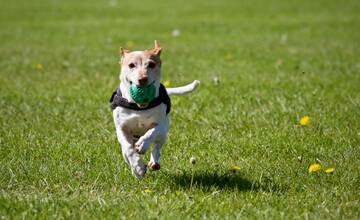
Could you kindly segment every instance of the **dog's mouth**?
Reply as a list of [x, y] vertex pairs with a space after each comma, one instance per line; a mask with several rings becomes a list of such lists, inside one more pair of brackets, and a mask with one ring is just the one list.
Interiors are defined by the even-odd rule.
[[[150, 83], [145, 84], [147, 85], [138, 85], [135, 83], [136, 86], [139, 87], [145, 87], [150, 85], [156, 82], [154, 81], [156, 80], [153, 81]], [[134, 84], [133, 82], [134, 81], [132, 81], [128, 79], [126, 80], [129, 82], [130, 86]]]

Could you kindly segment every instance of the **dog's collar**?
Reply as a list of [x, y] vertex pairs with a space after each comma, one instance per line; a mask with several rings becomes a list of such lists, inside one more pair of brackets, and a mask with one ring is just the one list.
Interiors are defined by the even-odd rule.
[[157, 106], [163, 103], [166, 105], [166, 113], [167, 115], [170, 111], [171, 105], [170, 98], [168, 95], [166, 90], [162, 83], [161, 85], [160, 83], [159, 92], [159, 96], [153, 99], [145, 108], [141, 108], [135, 103], [130, 102], [126, 99], [122, 97], [122, 94], [120, 88], [117, 88], [113, 93], [110, 100], [110, 106], [113, 111], [118, 106], [134, 110], [146, 110]]

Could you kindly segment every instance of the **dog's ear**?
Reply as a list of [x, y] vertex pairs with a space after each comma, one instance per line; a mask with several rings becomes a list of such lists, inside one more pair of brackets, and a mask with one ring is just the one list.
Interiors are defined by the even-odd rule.
[[120, 52], [119, 50], [120, 56], [121, 57], [125, 56], [125, 54], [130, 52], [130, 50], [125, 49], [121, 47], [120, 48]]
[[155, 40], [154, 43], [154, 49], [153, 47], [152, 51], [155, 55], [160, 56], [162, 48], [161, 47], [157, 40]]
[[120, 48], [119, 52], [120, 58], [120, 64], [121, 64], [124, 58], [125, 54], [130, 52], [130, 50], [125, 49], [121, 47]]

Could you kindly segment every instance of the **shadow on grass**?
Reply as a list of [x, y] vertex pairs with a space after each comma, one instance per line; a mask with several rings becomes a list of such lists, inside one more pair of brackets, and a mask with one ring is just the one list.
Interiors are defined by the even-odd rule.
[[[200, 189], [206, 191], [215, 190], [213, 189], [226, 190], [251, 191], [264, 191], [269, 192], [284, 193], [287, 191], [286, 187], [284, 188], [272, 183], [271, 181], [266, 181], [261, 184], [257, 182], [253, 182], [249, 180], [242, 176], [238, 173], [224, 173], [224, 174], [204, 172], [197, 172], [194, 176], [193, 184], [193, 188]], [[190, 188], [191, 177], [191, 173], [177, 174], [169, 174], [170, 182], [172, 188], [179, 189], [179, 188], [188, 189]]]
[[[245, 178], [244, 178], [238, 174], [234, 174], [228, 173], [230, 174], [207, 173], [201, 173], [197, 172], [194, 176], [193, 185], [194, 188], [199, 188], [205, 190], [209, 190], [213, 188], [224, 189], [228, 189], [232, 190], [236, 189], [240, 191], [247, 191], [254, 190], [255, 185], [251, 182]], [[191, 180], [191, 173], [183, 173], [185, 174], [175, 175], [174, 174], [170, 175], [170, 182], [172, 182], [174, 188], [189, 188]]]

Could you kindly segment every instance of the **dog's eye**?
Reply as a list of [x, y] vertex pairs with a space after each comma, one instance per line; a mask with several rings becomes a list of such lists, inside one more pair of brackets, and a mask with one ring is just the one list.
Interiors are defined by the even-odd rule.
[[148, 65], [148, 67], [152, 69], [155, 68], [156, 65], [155, 62], [149, 62]]
[[131, 63], [128, 65], [130, 69], [133, 69], [135, 66], [135, 64], [133, 63]]

